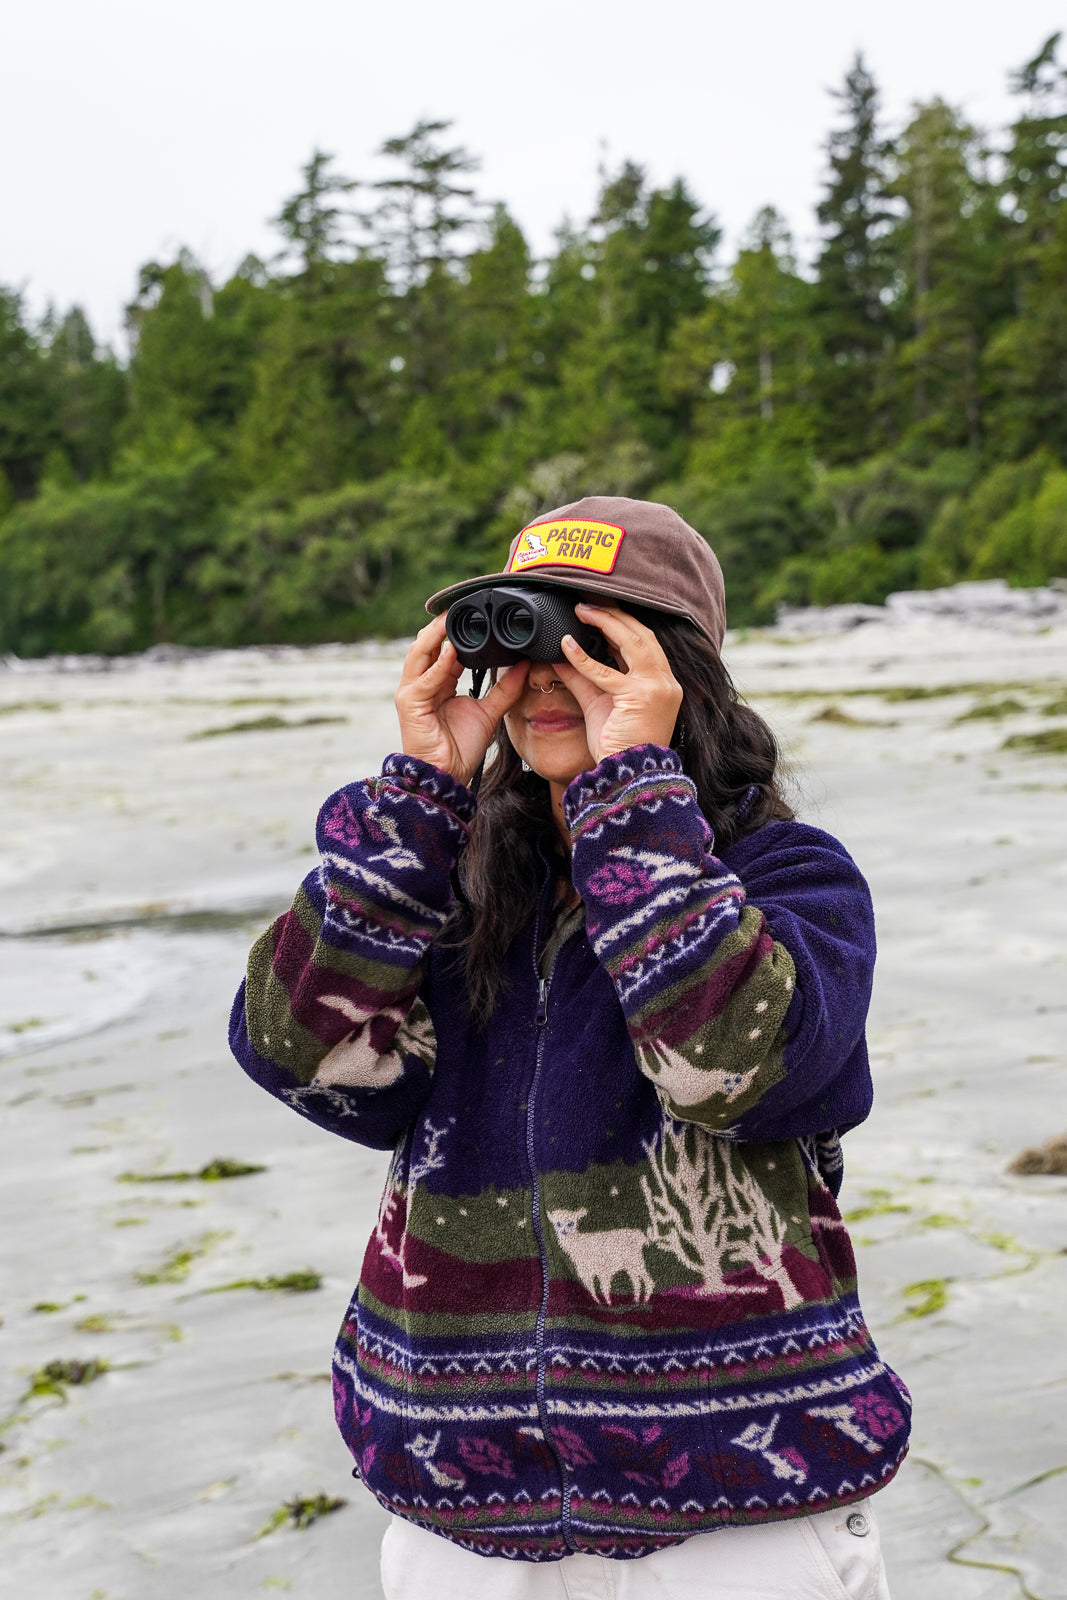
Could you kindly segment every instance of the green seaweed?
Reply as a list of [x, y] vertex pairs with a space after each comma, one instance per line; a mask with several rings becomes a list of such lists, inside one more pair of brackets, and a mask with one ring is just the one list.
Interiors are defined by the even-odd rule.
[[1011, 735], [1003, 743], [1000, 748], [1004, 750], [1016, 750], [1028, 754], [1067, 754], [1067, 727], [1056, 727], [1031, 733]]
[[110, 1333], [116, 1331], [117, 1323], [113, 1315], [105, 1313], [94, 1313], [80, 1319], [74, 1324], [74, 1331], [92, 1333]]
[[107, 1360], [94, 1358], [88, 1361], [74, 1359], [50, 1361], [32, 1375], [30, 1386], [23, 1398], [45, 1395], [57, 1396], [61, 1401], [66, 1402], [68, 1388], [84, 1386], [96, 1380], [108, 1370]]
[[935, 1314], [945, 1308], [948, 1298], [948, 1286], [952, 1280], [947, 1278], [921, 1280], [903, 1288], [903, 1294], [914, 1302], [906, 1307], [905, 1316], [912, 1318], [920, 1318]]
[[232, 723], [227, 725], [202, 730], [188, 736], [190, 742], [234, 734], [270, 731], [290, 730], [322, 725], [347, 723], [348, 717], [336, 715], [316, 715], [290, 720], [275, 714], [268, 714], [261, 717]]
[[134, 1273], [135, 1281], [144, 1286], [182, 1282], [187, 1278], [193, 1264], [207, 1254], [214, 1245], [225, 1238], [227, 1234], [210, 1232], [203, 1235], [195, 1244], [175, 1250], [154, 1269], [139, 1269]]
[[[312, 697], [279, 694], [275, 695], [254, 695], [231, 697], [224, 702], [229, 707], [242, 707], [256, 705], [294, 704], [307, 702]], [[201, 704], [206, 702], [200, 701], [194, 703]]]
[[177, 1171], [158, 1173], [125, 1172], [119, 1175], [116, 1181], [124, 1183], [180, 1183], [196, 1181], [217, 1182], [258, 1174], [267, 1170], [263, 1165], [245, 1163], [231, 1158], [215, 1158], [197, 1171]]
[[[1029, 1586], [1020, 1568], [1007, 1562], [1000, 1562], [964, 1554], [966, 1546], [983, 1537], [991, 1530], [991, 1519], [962, 1494], [961, 1487], [980, 1488], [982, 1480], [974, 1477], [952, 1478], [935, 1462], [912, 1456], [913, 1464], [923, 1466], [938, 1478], [952, 1494], [962, 1502], [978, 1525], [972, 1531], [965, 1534], [946, 1551], [946, 1559], [952, 1564], [981, 1571], [989, 1571], [1008, 1575], [1016, 1581], [1021, 1600], [1041, 1600]], [[1000, 1498], [1005, 1501], [1031, 1487], [1047, 1475], [1043, 1475], [1016, 1486]], [[1051, 1470], [1049, 1476], [1065, 1471], [1061, 1466]]]
[[120, 1333], [125, 1329], [161, 1332], [172, 1342], [181, 1342], [184, 1336], [180, 1325], [170, 1322], [140, 1321], [123, 1312], [115, 1313], [98, 1313], [87, 1316], [74, 1323], [75, 1331], [96, 1334]]
[[968, 695], [985, 697], [1012, 692], [1049, 693], [1059, 695], [1065, 688], [1059, 680], [1039, 680], [971, 681], [934, 685], [864, 685], [829, 689], [807, 688], [770, 688], [751, 694], [748, 698], [793, 701], [866, 697], [879, 699], [888, 704], [915, 702]]
[[832, 703], [808, 718], [808, 723], [830, 723], [836, 725], [860, 728], [888, 728], [898, 726], [895, 722], [884, 720], [875, 720], [856, 717]]
[[849, 1223], [864, 1221], [874, 1217], [893, 1214], [910, 1214], [912, 1207], [895, 1199], [889, 1190], [876, 1188], [865, 1191], [868, 1197], [865, 1203], [844, 1213], [842, 1219]]
[[344, 1498], [329, 1496], [321, 1493], [310, 1497], [296, 1496], [274, 1512], [255, 1536], [256, 1540], [265, 1537], [287, 1524], [304, 1531], [322, 1517], [338, 1511], [348, 1503]]
[[1067, 716], [1067, 694], [1063, 694], [1047, 702], [1041, 709], [1044, 715], [1051, 716]]
[[320, 1289], [322, 1282], [322, 1275], [312, 1269], [303, 1269], [283, 1275], [238, 1280], [211, 1288], [205, 1293], [219, 1293], [247, 1289], [266, 1292], [305, 1293]]
[[874, 692], [880, 693], [887, 703], [903, 703], [955, 696], [984, 691], [988, 686], [966, 683], [937, 686], [897, 686]]
[[55, 712], [61, 710], [61, 704], [57, 701], [38, 699], [33, 699], [0, 704], [0, 716], [29, 712]]
[[973, 720], [996, 720], [1026, 712], [1028, 708], [1016, 698], [1010, 696], [1002, 700], [982, 701], [961, 714], [954, 719], [953, 726]]
[[44, 1019], [37, 1017], [30, 1017], [16, 1022], [5, 1024], [6, 1031], [14, 1034], [22, 1034], [45, 1026]]
[[1028, 1255], [1032, 1253], [1013, 1236], [1001, 1231], [993, 1230], [979, 1234], [980, 1241], [993, 1249], [1010, 1254]]

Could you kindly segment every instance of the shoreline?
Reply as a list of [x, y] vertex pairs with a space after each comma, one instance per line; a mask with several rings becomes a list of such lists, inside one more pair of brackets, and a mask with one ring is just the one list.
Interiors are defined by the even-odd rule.
[[[324, 1135], [254, 1089], [227, 1055], [224, 1025], [249, 944], [311, 866], [314, 817], [326, 793], [377, 765], [394, 741], [393, 688], [404, 644], [387, 645], [213, 652], [104, 670], [0, 671], [5, 826], [0, 858], [0, 1086], [5, 1106], [0, 1188], [5, 1243], [0, 1335], [0, 1548], [13, 1581], [37, 1599], [167, 1600], [190, 1586], [242, 1600], [272, 1587], [319, 1600], [379, 1600], [376, 1547], [385, 1515], [350, 1478], [348, 1456], [334, 1430], [325, 1373], [375, 1211], [386, 1158]], [[1022, 1578], [1034, 1594], [1054, 1595], [1067, 1565], [1067, 1387], [1063, 1382], [1065, 1179], [1008, 1175], [1010, 1158], [1061, 1129], [1067, 939], [1067, 756], [1004, 743], [1067, 727], [1067, 713], [1047, 710], [1067, 694], [1067, 628], [1022, 632], [914, 618], [818, 636], [730, 635], [725, 653], [737, 684], [779, 733], [806, 818], [842, 837], [873, 885], [881, 950], [870, 1034], [877, 1100], [871, 1120], [846, 1137], [844, 1204], [859, 1258], [862, 1303], [878, 1344], [917, 1398], [913, 1457], [876, 1501], [894, 1592], [905, 1600], [1016, 1600]], [[304, 1531], [284, 1525], [257, 1537], [289, 1499], [321, 1493], [348, 1501]], [[25, 1398], [34, 1377], [53, 1361], [109, 1364], [88, 1381]], [[223, 1182], [196, 1176], [219, 1158], [267, 1169]], [[234, 1288], [313, 1273], [318, 1289]]]

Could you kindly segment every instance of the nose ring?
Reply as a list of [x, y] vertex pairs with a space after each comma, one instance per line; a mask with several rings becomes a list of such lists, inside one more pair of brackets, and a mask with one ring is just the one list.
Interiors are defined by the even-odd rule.
[[550, 684], [546, 688], [536, 683], [534, 686], [537, 691], [543, 694], [551, 694], [560, 681], [558, 680], [551, 680]]

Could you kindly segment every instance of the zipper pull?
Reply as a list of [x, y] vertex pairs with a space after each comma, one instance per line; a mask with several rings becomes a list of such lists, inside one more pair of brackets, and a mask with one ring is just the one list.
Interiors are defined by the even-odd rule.
[[544, 1026], [548, 1019], [548, 996], [549, 984], [547, 978], [541, 977], [538, 984], [538, 1006], [536, 1020], [538, 1027]]

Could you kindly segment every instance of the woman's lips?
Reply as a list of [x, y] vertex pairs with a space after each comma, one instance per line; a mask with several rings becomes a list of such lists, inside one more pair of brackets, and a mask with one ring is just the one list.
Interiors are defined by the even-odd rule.
[[526, 720], [528, 727], [537, 732], [544, 732], [548, 733], [571, 730], [582, 725], [584, 720], [580, 713], [570, 715], [557, 713], [553, 714], [542, 713], [528, 716]]

